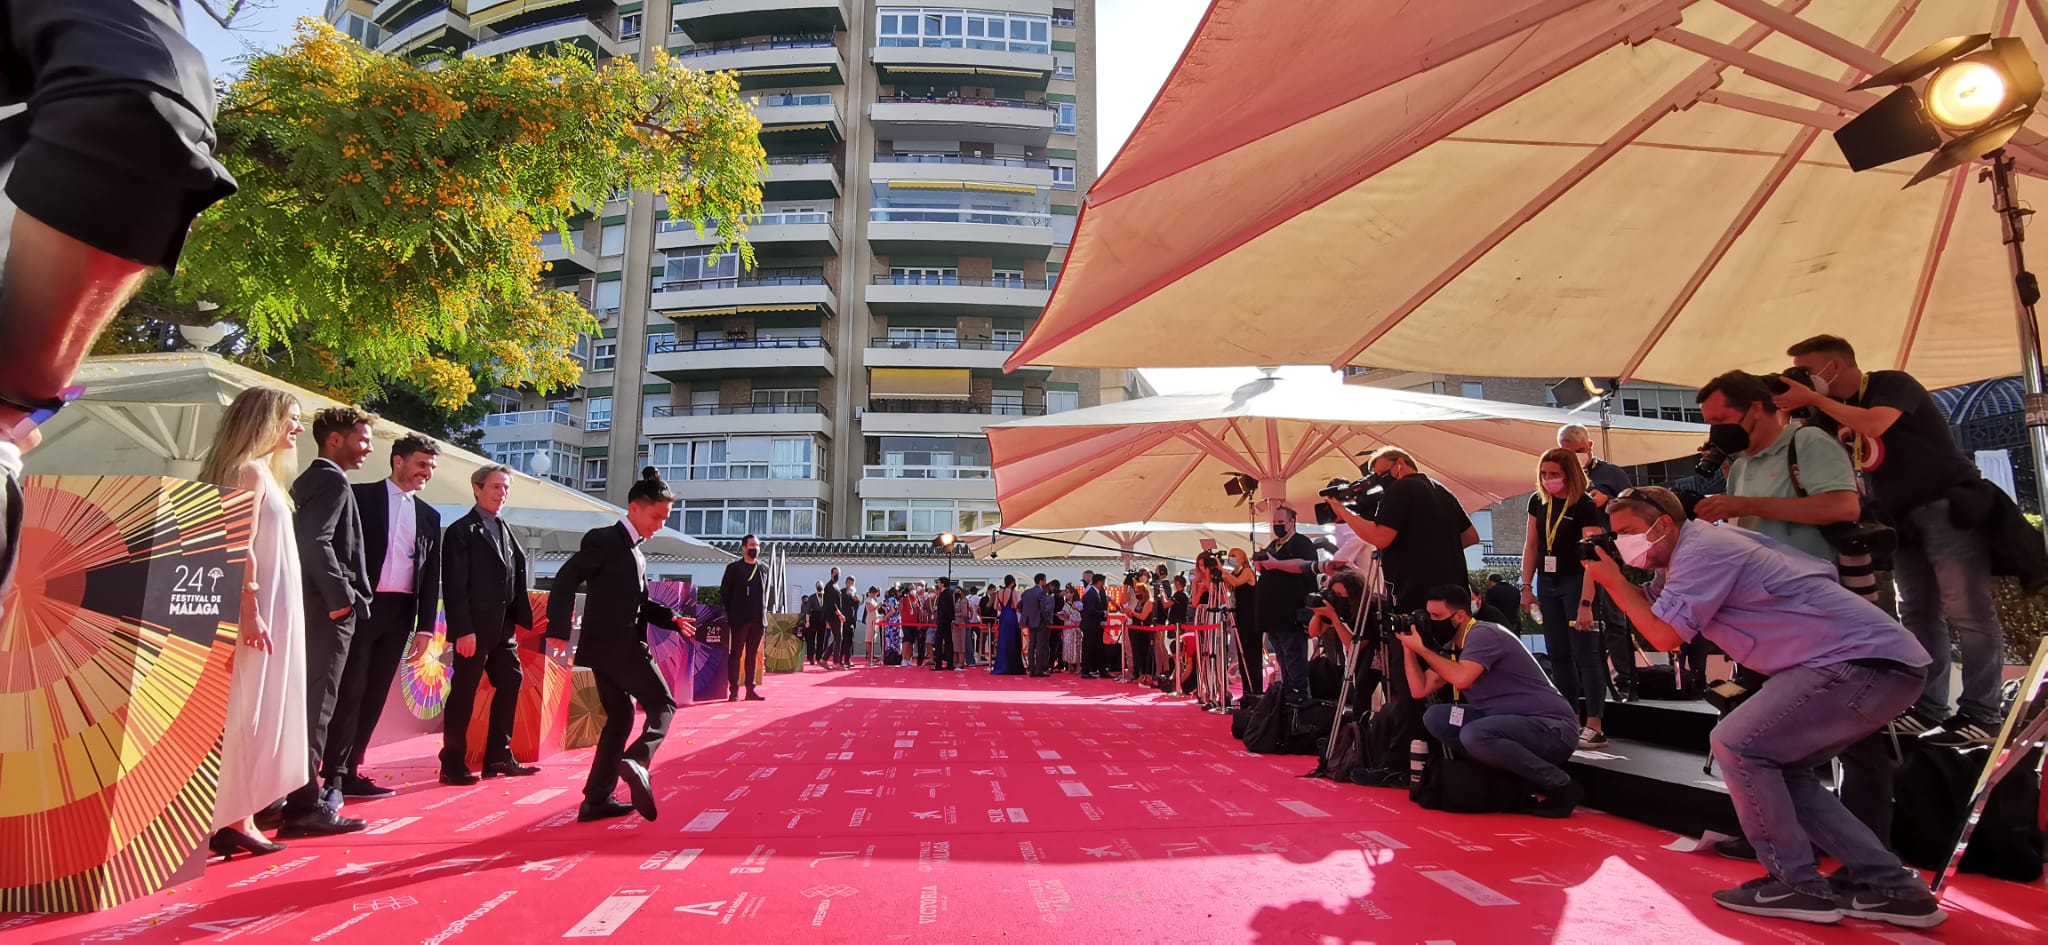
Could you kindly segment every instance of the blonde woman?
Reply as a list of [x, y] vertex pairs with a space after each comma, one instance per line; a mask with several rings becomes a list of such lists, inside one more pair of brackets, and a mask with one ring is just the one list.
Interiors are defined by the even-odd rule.
[[1541, 456], [1537, 471], [1537, 489], [1530, 498], [1520, 586], [1523, 606], [1537, 605], [1541, 615], [1546, 647], [1557, 689], [1579, 710], [1583, 723], [1579, 747], [1589, 749], [1606, 747], [1603, 723], [1607, 679], [1602, 638], [1593, 625], [1594, 583], [1586, 579], [1579, 548], [1580, 540], [1603, 532], [1601, 514], [1587, 494], [1588, 479], [1576, 456], [1565, 449], [1552, 449]]
[[1234, 619], [1240, 647], [1239, 660], [1244, 695], [1249, 698], [1263, 695], [1265, 677], [1263, 635], [1255, 620], [1255, 597], [1258, 572], [1250, 565], [1247, 553], [1243, 548], [1233, 547], [1227, 552], [1232, 566], [1223, 575], [1223, 583], [1231, 593]]
[[292, 395], [274, 388], [256, 387], [243, 391], [229, 406], [199, 476], [202, 481], [256, 493], [254, 525], [242, 605], [241, 634], [232, 669], [229, 707], [222, 747], [222, 766], [210, 850], [226, 858], [240, 851], [261, 856], [284, 848], [262, 839], [253, 815], [305, 783], [308, 755], [302, 583], [287, 493], [281, 486], [301, 433], [300, 406]]

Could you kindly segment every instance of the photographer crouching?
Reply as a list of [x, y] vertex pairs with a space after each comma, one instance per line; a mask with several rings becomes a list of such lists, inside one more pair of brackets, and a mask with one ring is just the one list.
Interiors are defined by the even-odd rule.
[[1432, 705], [1423, 714], [1424, 725], [1437, 740], [1457, 753], [1522, 780], [1536, 800], [1529, 813], [1548, 818], [1568, 818], [1584, 794], [1563, 768], [1580, 742], [1580, 727], [1575, 709], [1556, 689], [1516, 634], [1501, 626], [1473, 619], [1471, 589], [1460, 584], [1439, 586], [1428, 592], [1426, 610], [1429, 620], [1454, 626], [1449, 658], [1432, 648], [1412, 622], [1395, 637], [1403, 647], [1405, 676], [1411, 696], [1422, 700], [1448, 683], [1457, 693], [1457, 702]]
[[[1931, 659], [1917, 641], [1889, 616], [1840, 584], [1833, 566], [1746, 529], [1687, 520], [1679, 497], [1664, 488], [1629, 489], [1608, 504], [1614, 554], [1602, 546], [1585, 565], [1588, 575], [1607, 590], [1649, 643], [1664, 652], [1702, 635], [1737, 661], [1768, 675], [1770, 680], [1714, 727], [1710, 743], [1742, 826], [1769, 875], [1712, 896], [1719, 906], [1749, 914], [1831, 925], [1848, 915], [1913, 928], [1931, 928], [1947, 918], [1918, 874], [1908, 868], [1822, 784], [1817, 771], [1834, 756], [1887, 724], [1920, 696]], [[1658, 572], [1649, 595], [1629, 582], [1620, 569], [1622, 563]], [[1814, 852], [1815, 844], [1845, 865], [1833, 879], [1821, 876]]]

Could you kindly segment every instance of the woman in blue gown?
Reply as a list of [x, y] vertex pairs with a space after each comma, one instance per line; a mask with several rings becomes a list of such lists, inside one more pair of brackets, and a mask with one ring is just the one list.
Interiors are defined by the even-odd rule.
[[1013, 575], [1004, 577], [1003, 589], [995, 594], [998, 613], [997, 648], [991, 675], [1024, 675], [1026, 670], [1022, 656], [1022, 636], [1016, 607], [1019, 595], [1016, 589], [1016, 580]]

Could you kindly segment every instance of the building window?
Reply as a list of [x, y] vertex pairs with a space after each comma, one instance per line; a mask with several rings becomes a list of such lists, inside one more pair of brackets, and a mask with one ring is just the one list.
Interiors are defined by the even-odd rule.
[[586, 403], [587, 429], [594, 430], [605, 430], [610, 428], [611, 422], [613, 399], [609, 396], [594, 396], [587, 399]]
[[1029, 53], [1049, 53], [1051, 18], [1046, 16], [988, 11], [883, 7], [878, 10], [879, 44], [885, 47], [913, 47], [964, 48]]
[[1080, 396], [1078, 391], [1054, 390], [1046, 390], [1045, 395], [1045, 412], [1050, 414], [1078, 409], [1080, 405]]
[[642, 32], [642, 12], [621, 14], [619, 22], [618, 37], [623, 40], [638, 38]]
[[1010, 351], [1020, 347], [1024, 337], [1024, 329], [992, 329], [991, 334], [992, 347], [998, 350]]
[[952, 286], [958, 284], [958, 267], [891, 267], [890, 280], [893, 285], [921, 285]]
[[977, 191], [916, 190], [890, 189], [887, 182], [876, 182], [869, 220], [876, 222], [947, 223], [990, 224], [1012, 226], [1048, 227], [1052, 225], [1050, 191], [1034, 189], [1024, 193], [997, 193]]
[[991, 393], [991, 414], [1019, 416], [1024, 415], [1024, 395], [1021, 390], [1015, 391], [996, 390]]
[[624, 223], [606, 225], [602, 227], [601, 232], [599, 255], [603, 257], [618, 256], [624, 254], [626, 230]]
[[1055, 64], [1054, 79], [1073, 80], [1076, 74], [1076, 53], [1069, 51], [1056, 51], [1053, 53]]
[[1058, 104], [1057, 118], [1054, 130], [1057, 134], [1077, 134], [1077, 103], [1064, 102]]
[[780, 437], [740, 436], [667, 440], [654, 443], [650, 463], [662, 469], [664, 478], [673, 481], [778, 480], [814, 480], [822, 477], [817, 460], [823, 450], [814, 437]]
[[617, 280], [595, 283], [593, 308], [600, 316], [617, 314], [621, 307], [621, 288], [623, 283]]
[[1047, 279], [1047, 286], [1048, 290], [1055, 289], [1059, 279], [1059, 275], [1058, 271], [1048, 272]]
[[528, 475], [538, 475], [534, 470], [534, 459], [544, 453], [550, 458], [546, 478], [564, 485], [575, 485], [575, 477], [582, 471], [582, 460], [579, 447], [551, 441], [514, 441], [483, 444], [483, 451], [493, 462], [503, 464]]
[[1659, 385], [1630, 385], [1623, 388], [1619, 400], [1623, 415], [1695, 423], [1705, 422], [1695, 401], [1696, 393], [1693, 389]]
[[714, 256], [709, 250], [668, 254], [664, 260], [663, 289], [692, 289], [736, 286], [740, 270], [740, 258], [738, 252], [728, 252]]
[[1068, 246], [1072, 243], [1078, 219], [1077, 215], [1060, 214], [1053, 217], [1052, 225], [1055, 246]]
[[1071, 27], [1076, 25], [1074, 9], [1067, 9], [1055, 8], [1052, 13], [1052, 21], [1054, 25], [1059, 26]]
[[607, 371], [614, 370], [616, 366], [618, 343], [616, 339], [600, 339], [592, 342], [589, 370], [594, 371]]
[[587, 366], [589, 362], [590, 340], [589, 336], [579, 332], [572, 347], [571, 355], [579, 364]]
[[1461, 396], [1471, 399], [1484, 399], [1484, 386], [1482, 382], [1465, 381], [1461, 383]]
[[1025, 278], [1023, 270], [993, 269], [991, 279], [991, 285], [995, 287], [1010, 288], [1025, 288]]
[[739, 538], [749, 534], [770, 538], [804, 538], [817, 537], [823, 509], [820, 502], [810, 499], [734, 499], [730, 500], [686, 500], [671, 514], [670, 525], [689, 535], [705, 538]]
[[811, 388], [754, 388], [751, 393], [751, 403], [758, 405], [797, 405], [818, 403], [819, 390], [812, 386]]
[[1076, 186], [1075, 166], [1054, 164], [1051, 168], [1053, 184], [1056, 189], [1073, 190]]
[[588, 491], [600, 491], [605, 488], [608, 475], [608, 458], [585, 458], [583, 472], [583, 490]]
[[928, 540], [943, 532], [962, 534], [995, 526], [1000, 522], [996, 502], [971, 500], [867, 500], [864, 504], [864, 537], [874, 539]]
[[892, 326], [888, 329], [888, 343], [893, 348], [952, 348], [956, 343], [956, 329], [947, 328], [900, 327]]
[[889, 479], [989, 479], [992, 474], [992, 461], [988, 441], [983, 437], [930, 437], [884, 436], [869, 439], [868, 467], [863, 471], [866, 478]]

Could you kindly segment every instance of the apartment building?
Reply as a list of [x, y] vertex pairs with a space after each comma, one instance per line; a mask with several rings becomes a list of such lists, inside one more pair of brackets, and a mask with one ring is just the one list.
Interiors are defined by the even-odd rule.
[[695, 536], [922, 540], [997, 523], [985, 424], [1121, 399], [1125, 373], [1032, 368], [1006, 375], [1000, 367], [1048, 302], [1075, 225], [1080, 198], [1096, 175], [1094, 0], [382, 0], [332, 0], [327, 17], [346, 33], [383, 52], [494, 55], [571, 43], [600, 58], [646, 59], [663, 48], [693, 68], [735, 72], [764, 124], [764, 209], [747, 231], [758, 265], [743, 271], [736, 255], [712, 256], [716, 235], [667, 222], [665, 208], [648, 193], [621, 194], [565, 243], [551, 237], [543, 247], [559, 289], [575, 292], [600, 319], [602, 331], [578, 344], [586, 369], [578, 388], [542, 397], [529, 391], [497, 391], [501, 411], [483, 422], [483, 448], [496, 459], [620, 503], [642, 466], [656, 466], [680, 495], [674, 525]]

